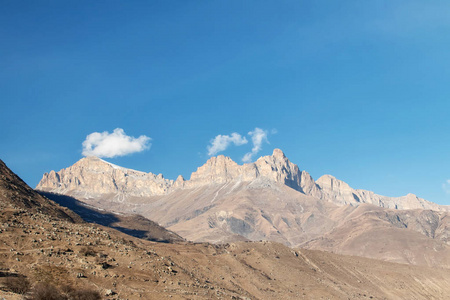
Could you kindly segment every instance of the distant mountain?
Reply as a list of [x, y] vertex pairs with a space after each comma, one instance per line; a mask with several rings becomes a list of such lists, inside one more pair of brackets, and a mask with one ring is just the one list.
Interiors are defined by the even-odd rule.
[[324, 175], [315, 182], [308, 172], [299, 170], [298, 166], [289, 161], [280, 149], [274, 149], [273, 155], [261, 157], [254, 163], [239, 165], [228, 157], [220, 155], [209, 159], [205, 164], [192, 173], [190, 180], [185, 180], [181, 175], [175, 181], [166, 179], [160, 174], [147, 173], [120, 167], [95, 157], [89, 157], [83, 158], [72, 166], [57, 172], [53, 171], [45, 174], [35, 189], [85, 198], [94, 198], [106, 195], [114, 196], [118, 201], [134, 197], [146, 197], [166, 195], [180, 189], [187, 189], [223, 183], [260, 182], [267, 181], [283, 184], [304, 194], [339, 205], [357, 205], [366, 203], [388, 208], [401, 209], [416, 209], [449, 210], [447, 208], [420, 198], [412, 194], [400, 197], [390, 197], [378, 195], [373, 192], [359, 189], [354, 189], [344, 182], [329, 175]]
[[308, 173], [289, 161], [281, 150], [275, 148], [273, 155], [261, 157], [255, 163], [239, 165], [226, 156], [212, 157], [186, 180], [181, 177], [174, 181], [166, 179], [162, 176], [123, 168], [93, 157], [84, 158], [69, 168], [45, 174], [37, 187], [38, 190], [67, 195], [94, 206], [119, 212], [137, 213], [155, 221], [189, 240], [219, 243], [243, 240], [271, 240], [293, 247], [299, 246], [383, 259], [398, 262], [434, 265], [450, 265], [449, 226], [447, 208], [411, 195], [396, 198], [378, 195], [373, 192], [353, 189], [345, 183], [326, 174], [315, 182]]

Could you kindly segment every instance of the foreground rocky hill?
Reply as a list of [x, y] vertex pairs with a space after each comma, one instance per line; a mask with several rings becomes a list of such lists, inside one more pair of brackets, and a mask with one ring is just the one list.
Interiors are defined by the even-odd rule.
[[146, 240], [171, 243], [185, 241], [182, 237], [175, 233], [166, 229], [155, 222], [137, 214], [127, 213], [114, 213], [90, 206], [69, 196], [44, 192], [40, 192], [40, 194], [67, 208], [74, 212], [87, 222], [93, 223], [113, 228], [130, 235]]
[[84, 221], [79, 216], [63, 206], [59, 206], [54, 202], [47, 199], [39, 194], [31, 188], [20, 178], [8, 168], [2, 160], [0, 160], [0, 208], [3, 210], [11, 209], [15, 210], [20, 209], [24, 209], [31, 213], [44, 213], [49, 218], [55, 218], [74, 223], [78, 223]]
[[352, 189], [345, 183], [327, 175], [320, 178], [315, 182], [307, 172], [299, 170], [298, 166], [290, 162], [281, 150], [275, 149], [272, 155], [259, 158], [255, 163], [240, 165], [223, 156], [213, 157], [191, 175], [190, 181], [179, 178], [175, 181], [166, 180], [162, 176], [122, 168], [94, 157], [84, 158], [71, 167], [44, 175], [37, 188], [42, 191], [70, 195], [89, 205], [118, 212], [138, 213], [177, 233], [187, 240], [198, 242], [225, 243], [239, 241], [255, 241], [266, 240], [278, 242], [288, 246], [331, 251], [343, 254], [356, 255], [396, 262], [434, 266], [450, 266], [449, 213], [446, 208], [419, 198], [411, 194], [404, 197], [393, 198], [377, 195], [373, 192]]
[[[69, 217], [54, 215], [51, 208], [59, 209], [57, 205], [43, 197], [39, 199], [39, 209], [34, 209], [28, 194], [29, 188], [17, 177], [11, 179], [9, 170], [3, 168], [0, 177], [0, 269], [0, 296], [9, 299], [21, 299], [21, 295], [10, 291], [12, 279], [19, 278], [21, 282], [30, 281], [29, 295], [32, 296], [40, 282], [49, 283], [62, 293], [81, 291], [77, 295], [91, 295], [95, 292], [106, 299], [331, 299], [443, 299], [450, 294], [449, 282], [450, 268], [433, 268], [392, 263], [357, 257], [345, 256], [325, 252], [289, 248], [279, 243], [267, 242], [240, 242], [217, 245], [205, 243], [180, 243], [176, 244], [158, 243], [136, 238], [104, 226], [82, 222], [75, 222], [76, 216], [68, 210], [64, 210]], [[16, 204], [23, 203], [23, 207]]]

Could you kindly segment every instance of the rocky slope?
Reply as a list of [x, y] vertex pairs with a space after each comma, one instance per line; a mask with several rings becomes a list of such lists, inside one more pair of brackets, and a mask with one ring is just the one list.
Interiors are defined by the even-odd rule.
[[[448, 213], [440, 206], [413, 196], [394, 198], [379, 196], [371, 192], [353, 189], [343, 182], [329, 176], [324, 176], [315, 182], [307, 172], [299, 170], [298, 166], [290, 162], [280, 150], [275, 150], [273, 155], [259, 158], [255, 163], [239, 165], [225, 156], [212, 157], [186, 180], [179, 178], [175, 182], [166, 180], [161, 176], [139, 172], [139, 177], [131, 176], [134, 171], [121, 168], [95, 158], [84, 158], [73, 167], [45, 175], [37, 188], [70, 195], [90, 205], [118, 212], [137, 213], [155, 221], [191, 241], [219, 243], [248, 240], [254, 241], [267, 240], [279, 242], [292, 247], [300, 246], [405, 263], [422, 264], [433, 266], [449, 264]], [[151, 189], [145, 192], [145, 184], [142, 178], [157, 178], [162, 188], [153, 190], [155, 181], [151, 179]], [[386, 241], [388, 237], [395, 242], [387, 255]], [[137, 182], [137, 193], [132, 189]], [[60, 178], [49, 182], [49, 178]]]
[[450, 223], [450, 217], [448, 213], [428, 210], [394, 210], [375, 207], [371, 205], [363, 204], [344, 214], [340, 214], [340, 219], [332, 229], [319, 237], [305, 242], [300, 246], [311, 249], [319, 249], [342, 254], [355, 255], [380, 259], [394, 262], [433, 266], [437, 267], [444, 266], [450, 266], [450, 241], [449, 237]]
[[[450, 269], [413, 266], [384, 262], [375, 260], [301, 249], [292, 249], [277, 243], [265, 242], [240, 242], [221, 245], [180, 243], [176, 244], [157, 243], [135, 238], [109, 228], [82, 222], [74, 224], [73, 219], [53, 214], [52, 210], [40, 210], [15, 204], [30, 201], [30, 188], [16, 178], [11, 181], [1, 181], [0, 218], [0, 296], [9, 299], [22, 299], [22, 296], [9, 290], [11, 280], [17, 278], [22, 281], [26, 279], [32, 283], [31, 290], [39, 282], [49, 282], [62, 291], [67, 291], [69, 286], [72, 290], [83, 291], [89, 290], [98, 292], [106, 299], [350, 299], [444, 299], [450, 292], [448, 281]], [[44, 206], [48, 200], [41, 198], [42, 202]], [[425, 215], [424, 220], [434, 218]], [[65, 209], [67, 215], [74, 214]]]
[[2, 160], [0, 160], [0, 209], [4, 210], [11, 209], [25, 209], [31, 213], [44, 213], [51, 218], [63, 219], [67, 221], [75, 223], [82, 222], [82, 220], [79, 216], [63, 206], [60, 206], [54, 202], [42, 196], [32, 189], [20, 178], [8, 168]]
[[118, 212], [114, 213], [88, 205], [69, 196], [68, 196], [46, 192], [40, 192], [40, 194], [71, 210], [76, 213], [87, 222], [110, 227], [125, 233], [146, 240], [172, 243], [186, 241], [181, 237], [175, 233], [166, 229], [155, 222], [148, 219], [138, 214]]

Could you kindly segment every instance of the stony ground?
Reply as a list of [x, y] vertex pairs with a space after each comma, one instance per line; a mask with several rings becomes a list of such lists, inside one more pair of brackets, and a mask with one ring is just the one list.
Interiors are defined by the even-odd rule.
[[[107, 299], [302, 299], [443, 299], [450, 294], [450, 269], [436, 269], [383, 262], [356, 257], [335, 255], [330, 253], [289, 248], [277, 243], [261, 242], [246, 242], [221, 245], [183, 243], [179, 244], [164, 244], [141, 240], [107, 228], [90, 224], [78, 224], [51, 218], [44, 214], [30, 213], [25, 210], [3, 206], [0, 215], [0, 257], [2, 280], [10, 276], [24, 275], [32, 282], [47, 281], [59, 286], [67, 285], [99, 291]], [[10, 295], [2, 294], [7, 299], [15, 299]]]
[[[40, 284], [47, 283], [66, 291], [96, 291], [105, 299], [444, 299], [450, 295], [450, 269], [442, 267], [434, 268], [392, 263], [358, 257], [338, 255], [326, 252], [289, 248], [281, 244], [266, 242], [241, 242], [216, 245], [205, 243], [158, 243], [130, 236], [111, 228], [84, 222], [79, 216], [36, 193], [0, 162], [0, 299], [22, 299], [21, 293], [29, 294], [22, 283], [20, 291], [11, 289], [11, 282], [21, 283], [30, 282], [30, 291], [36, 290]], [[87, 299], [71, 297], [78, 300]]]

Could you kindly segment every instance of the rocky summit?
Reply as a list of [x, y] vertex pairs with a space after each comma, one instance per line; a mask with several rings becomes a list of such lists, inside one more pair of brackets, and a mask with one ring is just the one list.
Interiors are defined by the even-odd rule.
[[123, 168], [94, 157], [83, 158], [72, 166], [57, 172], [52, 171], [44, 175], [36, 190], [43, 192], [69, 196], [91, 206], [122, 213], [139, 214], [158, 223], [189, 241], [213, 243], [217, 244], [240, 241], [257, 241], [264, 240], [278, 242], [287, 246], [332, 251], [337, 253], [362, 256], [396, 262], [432, 266], [450, 266], [450, 245], [448, 233], [450, 226], [448, 209], [410, 194], [403, 197], [390, 197], [378, 195], [373, 192], [351, 188], [348, 184], [329, 175], [323, 176], [316, 181], [306, 172], [290, 161], [281, 150], [275, 149], [272, 155], [261, 157], [253, 163], [240, 165], [225, 156], [212, 157], [192, 174], [189, 181], [179, 177], [176, 181], [168, 180], [162, 176]]

